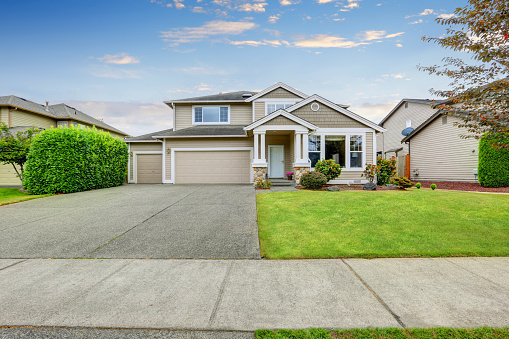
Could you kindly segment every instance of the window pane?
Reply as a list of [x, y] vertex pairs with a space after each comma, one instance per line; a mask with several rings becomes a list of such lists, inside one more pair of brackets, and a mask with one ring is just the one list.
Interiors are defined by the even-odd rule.
[[268, 104], [267, 107], [267, 114], [273, 113], [275, 110], [275, 104]]
[[202, 108], [200, 107], [195, 107], [195, 122], [202, 122]]
[[220, 110], [220, 122], [228, 122], [228, 107], [221, 107]]
[[293, 105], [294, 104], [286, 104], [285, 103], [284, 108], [287, 108]]
[[309, 136], [308, 141], [308, 150], [311, 151], [320, 151], [320, 136]]
[[362, 136], [358, 135], [352, 135], [350, 138], [350, 151], [362, 151]]
[[325, 159], [329, 160], [330, 159], [334, 160], [335, 162], [339, 164], [343, 167], [345, 167], [346, 136], [325, 136]]
[[353, 168], [362, 168], [362, 152], [351, 152], [350, 155], [350, 167]]
[[308, 156], [311, 161], [311, 167], [315, 167], [316, 163], [319, 161], [320, 157], [320, 152], [309, 152]]
[[275, 107], [276, 105], [276, 110], [283, 109], [284, 109], [285, 105], [283, 104], [276, 104]]
[[217, 107], [203, 107], [203, 122], [219, 122], [219, 108]]

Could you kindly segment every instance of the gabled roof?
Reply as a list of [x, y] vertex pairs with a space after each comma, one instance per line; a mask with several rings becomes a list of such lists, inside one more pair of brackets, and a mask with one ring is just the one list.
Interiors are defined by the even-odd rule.
[[444, 100], [440, 100], [422, 99], [417, 99], [403, 98], [389, 113], [389, 114], [382, 119], [378, 125], [383, 126], [383, 123], [403, 104], [407, 102], [414, 103], [430, 105], [435, 104], [441, 104], [445, 103], [449, 101], [448, 99]]
[[6, 106], [15, 107], [52, 118], [58, 120], [67, 120], [69, 119], [87, 123], [106, 130], [112, 131], [125, 136], [128, 134], [121, 131], [72, 107], [63, 104], [51, 105], [47, 107], [25, 99], [12, 95], [8, 96], [4, 96], [0, 97], [0, 106]]
[[285, 84], [281, 82], [279, 82], [271, 86], [266, 89], [261, 91], [256, 94], [245, 100], [245, 102], [250, 102], [268, 93], [269, 93], [278, 88], [282, 88], [304, 99], [304, 98], [308, 97], [307, 95]]
[[248, 91], [235, 91], [237, 92], [222, 93], [211, 95], [196, 97], [187, 98], [167, 101], [163, 101], [167, 104], [176, 103], [183, 103], [206, 102], [245, 102], [246, 98], [242, 96], [245, 94], [254, 95], [258, 92]]
[[409, 140], [414, 136], [417, 134], [429, 124], [435, 120], [435, 119], [443, 114], [443, 112], [439, 111], [438, 111], [431, 116], [408, 135], [401, 140], [401, 143], [407, 142]]
[[260, 119], [245, 127], [244, 128], [245, 131], [251, 130], [266, 123], [267, 122], [280, 116], [283, 116], [299, 124], [312, 130], [316, 130], [318, 127], [311, 123], [294, 115], [290, 113], [284, 109], [280, 109]]
[[290, 113], [314, 101], [317, 101], [355, 120], [376, 130], [377, 131], [384, 132], [387, 130], [373, 122], [358, 115], [350, 111], [345, 108], [334, 103], [316, 94], [315, 94], [293, 105], [286, 109]]
[[157, 138], [184, 138], [217, 137], [247, 137], [246, 133], [244, 130], [244, 125], [199, 125], [175, 131], [173, 129], [169, 129], [144, 135], [136, 137], [125, 139], [126, 142], [155, 142]]

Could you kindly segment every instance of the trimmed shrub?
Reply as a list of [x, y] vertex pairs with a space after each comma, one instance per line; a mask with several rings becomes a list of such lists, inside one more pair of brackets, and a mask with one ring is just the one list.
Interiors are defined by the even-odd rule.
[[[479, 147], [478, 178], [480, 185], [484, 187], [504, 187], [509, 186], [509, 148], [502, 148], [498, 149], [493, 146], [489, 137], [484, 135], [480, 140]], [[509, 145], [509, 136], [505, 141]]]
[[430, 187], [433, 191], [434, 190], [437, 188], [437, 185], [433, 183], [433, 184], [430, 185]]
[[67, 193], [118, 186], [124, 183], [127, 175], [128, 153], [128, 147], [122, 140], [111, 137], [108, 133], [94, 129], [66, 128], [58, 128], [46, 130], [38, 134], [32, 142], [27, 159], [25, 174], [23, 180], [23, 186], [30, 194]]
[[341, 166], [331, 159], [327, 160], [323, 159], [317, 162], [315, 166], [315, 171], [318, 172], [322, 173], [326, 176], [327, 180], [327, 181], [332, 180], [340, 176], [341, 172]]
[[271, 181], [263, 180], [262, 178], [258, 178], [255, 183], [255, 186], [258, 188], [269, 189], [272, 185]]
[[405, 177], [396, 177], [393, 179], [394, 183], [394, 184], [398, 185], [399, 188], [405, 189], [413, 186], [414, 184], [412, 181]]
[[417, 189], [420, 189], [422, 185], [420, 184], [422, 183], [418, 183], [415, 185]]
[[377, 165], [378, 169], [377, 176], [377, 184], [381, 186], [389, 184], [392, 178], [395, 176], [397, 167], [396, 166], [396, 160], [394, 159], [384, 159], [378, 155], [377, 160]]
[[326, 177], [323, 173], [318, 172], [314, 171], [316, 172], [309, 172], [302, 175], [300, 181], [300, 185], [304, 186], [305, 188], [312, 189], [318, 189], [325, 185], [328, 181]]

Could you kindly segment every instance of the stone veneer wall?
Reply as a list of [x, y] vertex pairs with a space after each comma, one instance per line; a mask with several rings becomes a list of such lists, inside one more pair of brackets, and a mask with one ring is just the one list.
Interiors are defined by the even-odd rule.
[[267, 170], [267, 168], [263, 167], [254, 167], [253, 170], [253, 181], [254, 185], [256, 185], [256, 181], [261, 178], [262, 180], [266, 180], [267, 174], [266, 176]]
[[296, 184], [298, 185], [300, 184], [300, 180], [302, 176], [305, 172], [309, 172], [310, 168], [306, 167], [295, 167], [295, 176], [294, 174]]

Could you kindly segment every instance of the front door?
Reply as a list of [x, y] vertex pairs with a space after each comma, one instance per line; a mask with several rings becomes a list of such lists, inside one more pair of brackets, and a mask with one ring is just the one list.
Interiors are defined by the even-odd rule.
[[269, 159], [269, 178], [284, 178], [284, 145], [268, 145]]

